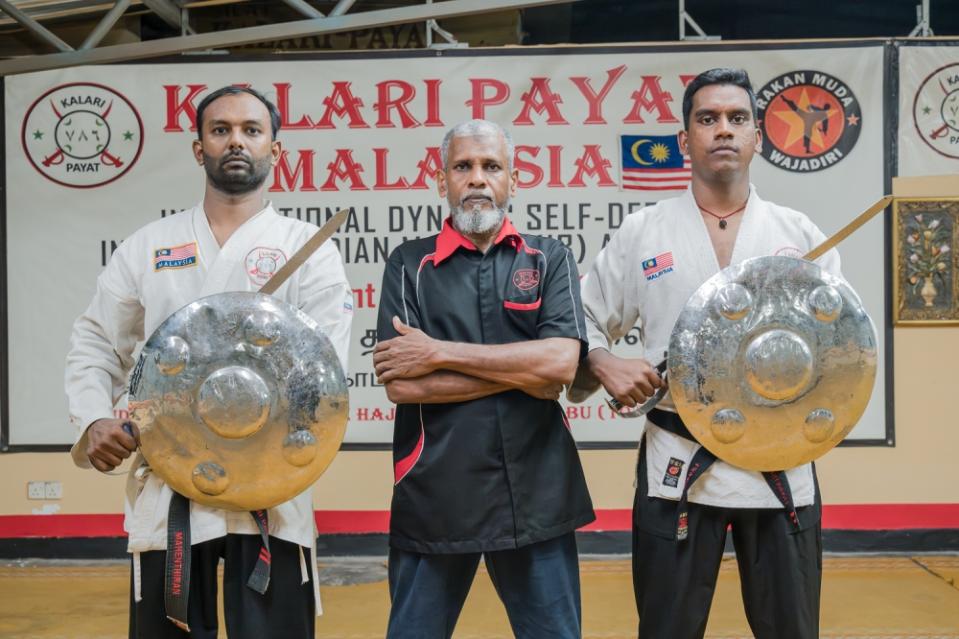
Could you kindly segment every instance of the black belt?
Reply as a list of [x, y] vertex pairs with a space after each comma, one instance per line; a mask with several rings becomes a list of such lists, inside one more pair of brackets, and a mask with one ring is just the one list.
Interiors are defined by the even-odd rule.
[[[167, 617], [170, 621], [186, 632], [190, 631], [188, 624], [188, 607], [190, 584], [191, 557], [190, 514], [190, 501], [178, 492], [173, 492], [168, 513], [167, 541], [164, 600]], [[265, 593], [269, 585], [271, 557], [269, 547], [268, 524], [268, 514], [266, 510], [249, 511], [257, 524], [261, 537], [262, 543], [257, 562], [247, 582], [247, 586], [261, 594]]]
[[[718, 458], [703, 446], [700, 446], [689, 463], [684, 486], [677, 510], [676, 538], [680, 541], [687, 539], [688, 535], [688, 490]], [[788, 514], [794, 529], [798, 531], [800, 526], [790, 486], [785, 471], [767, 471], [762, 474], [767, 483]], [[647, 413], [647, 418], [658, 427], [690, 441], [697, 442], [678, 414], [654, 408]]]
[[168, 512], [167, 543], [165, 573], [165, 588], [164, 599], [167, 618], [184, 631], [189, 632], [187, 616], [190, 584], [191, 564], [190, 509], [189, 500], [178, 493], [173, 492]]

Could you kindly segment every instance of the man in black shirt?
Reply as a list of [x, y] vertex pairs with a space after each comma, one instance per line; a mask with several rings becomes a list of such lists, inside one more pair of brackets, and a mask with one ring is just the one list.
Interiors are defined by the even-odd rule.
[[450, 129], [442, 144], [443, 171], [437, 174], [439, 195], [448, 199], [452, 213], [437, 236], [404, 243], [390, 255], [382, 286], [374, 367], [391, 400], [398, 403], [393, 445], [395, 486], [391, 510], [389, 575], [392, 606], [387, 638], [450, 637], [482, 556], [506, 609], [515, 635], [521, 638], [572, 638], [581, 636], [579, 577], [574, 530], [595, 519], [573, 437], [558, 398], [563, 385], [571, 383], [586, 342], [576, 265], [568, 249], [555, 240], [519, 234], [506, 215], [517, 182], [512, 142], [505, 130], [490, 122], [475, 119]]

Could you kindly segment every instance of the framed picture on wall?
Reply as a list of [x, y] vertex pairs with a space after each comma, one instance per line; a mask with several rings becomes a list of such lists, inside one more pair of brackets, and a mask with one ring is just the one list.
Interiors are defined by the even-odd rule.
[[897, 198], [894, 205], [894, 229], [893, 233], [894, 253], [893, 320], [898, 325], [928, 325], [959, 324], [959, 198]]

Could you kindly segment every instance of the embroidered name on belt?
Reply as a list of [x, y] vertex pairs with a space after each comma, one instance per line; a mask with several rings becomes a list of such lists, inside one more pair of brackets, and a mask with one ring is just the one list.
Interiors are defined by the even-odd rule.
[[153, 266], [155, 271], [159, 271], [168, 268], [173, 269], [191, 267], [196, 265], [196, 243], [192, 242], [184, 245], [157, 249], [154, 252]]
[[670, 457], [663, 480], [663, 485], [670, 487], [677, 487], [684, 462], [681, 460]]

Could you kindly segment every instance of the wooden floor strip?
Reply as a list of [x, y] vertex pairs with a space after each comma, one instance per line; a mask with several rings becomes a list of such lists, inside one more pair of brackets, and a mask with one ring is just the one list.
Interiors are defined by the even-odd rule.
[[[847, 556], [825, 557], [821, 617], [821, 639], [959, 639], [959, 556]], [[39, 562], [0, 564], [0, 637], [14, 639], [122, 639], [126, 637], [129, 572], [128, 562]], [[320, 562], [325, 615], [317, 620], [317, 637], [340, 639], [382, 639], [385, 630], [389, 607], [384, 558], [325, 560]], [[583, 596], [583, 636], [587, 639], [634, 639], [637, 625], [629, 558], [586, 559], [581, 562], [581, 585]], [[512, 637], [506, 616], [484, 569], [480, 570], [462, 614], [454, 639], [508, 639]], [[752, 637], [743, 611], [735, 558], [729, 557], [723, 560], [706, 636], [715, 639], [748, 639]]]

